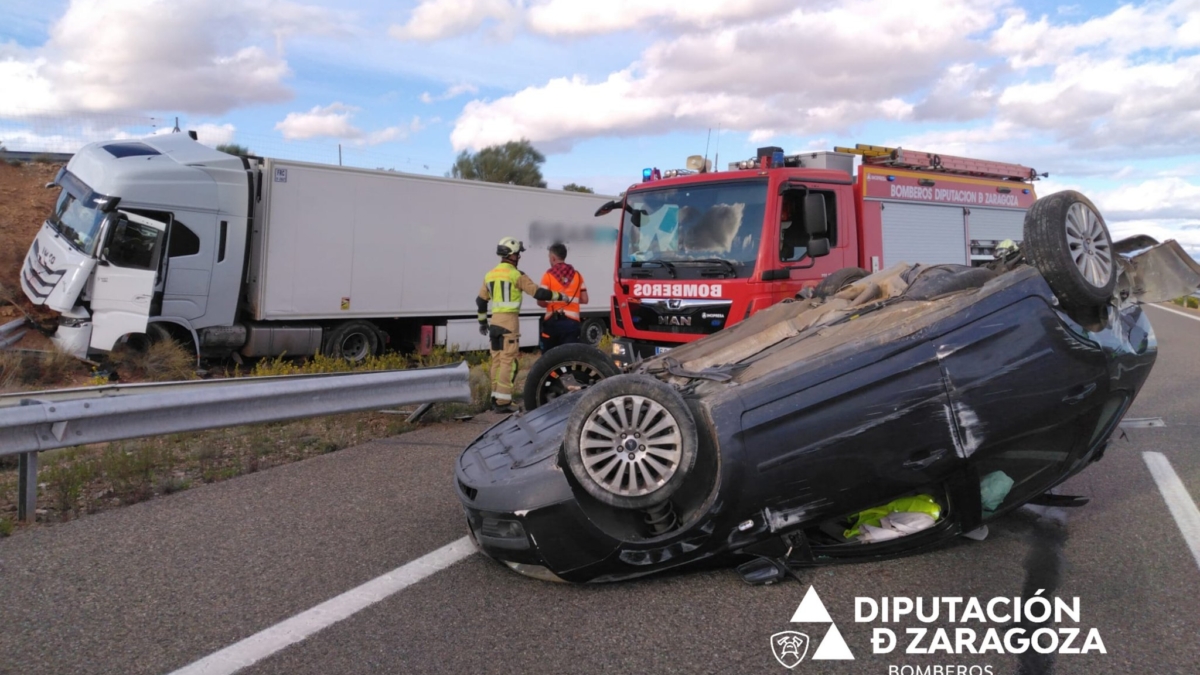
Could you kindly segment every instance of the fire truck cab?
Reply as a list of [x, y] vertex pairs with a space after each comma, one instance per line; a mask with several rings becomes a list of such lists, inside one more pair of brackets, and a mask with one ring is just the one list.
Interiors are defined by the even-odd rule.
[[1039, 176], [1025, 166], [873, 146], [860, 146], [785, 156], [779, 147], [760, 148], [756, 158], [730, 164], [727, 172], [707, 172], [707, 162], [698, 157], [688, 160], [693, 170], [666, 171], [662, 180], [651, 178], [629, 188], [621, 201], [608, 202], [596, 215], [622, 209], [612, 299], [613, 359], [622, 366], [728, 327], [849, 267], [872, 272], [897, 263], [966, 264], [991, 260], [998, 242], [1022, 239], [1024, 213], [1036, 198], [1031, 182]]

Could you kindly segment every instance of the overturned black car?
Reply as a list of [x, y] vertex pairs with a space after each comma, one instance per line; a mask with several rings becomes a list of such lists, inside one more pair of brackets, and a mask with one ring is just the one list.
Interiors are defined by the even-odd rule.
[[1024, 242], [985, 267], [897, 265], [849, 284], [826, 297], [802, 297], [770, 308], [733, 327], [635, 366], [632, 373], [612, 375], [577, 358], [540, 370], [590, 371], [589, 388], [553, 397], [537, 409], [505, 419], [474, 441], [458, 459], [455, 484], [476, 542], [485, 553], [530, 576], [578, 582], [621, 580], [701, 561], [752, 562], [741, 570], [748, 579], [770, 580], [790, 567], [893, 556], [922, 550], [958, 535], [982, 532], [988, 521], [1026, 503], [1069, 499], [1046, 491], [1101, 458], [1118, 423], [1149, 374], [1157, 353], [1154, 332], [1139, 305], [1189, 293], [1200, 285], [1200, 268], [1173, 241], [1161, 245], [1143, 236], [1113, 244], [1097, 209], [1079, 193], [1061, 192], [1039, 200], [1027, 214]]

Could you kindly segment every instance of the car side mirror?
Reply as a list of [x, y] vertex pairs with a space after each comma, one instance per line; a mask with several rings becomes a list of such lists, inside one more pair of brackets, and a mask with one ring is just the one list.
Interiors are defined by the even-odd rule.
[[784, 580], [787, 576], [786, 563], [765, 557], [760, 557], [737, 566], [736, 571], [745, 583], [756, 586], [772, 584]]
[[814, 238], [809, 239], [807, 250], [807, 255], [812, 258], [827, 256], [830, 252], [829, 239], [825, 237]]

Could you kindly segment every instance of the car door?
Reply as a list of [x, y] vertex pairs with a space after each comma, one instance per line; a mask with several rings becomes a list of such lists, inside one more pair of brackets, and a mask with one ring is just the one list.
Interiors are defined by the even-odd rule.
[[[747, 409], [741, 418], [747, 456], [755, 470], [751, 491], [774, 510], [800, 509], [808, 516], [820, 513], [844, 514], [886, 502], [910, 492], [935, 486], [962, 466], [946, 412], [948, 404], [933, 345], [916, 336], [894, 349], [885, 344], [851, 358], [834, 359], [827, 368], [844, 370], [840, 376], [830, 377], [818, 371], [792, 377], [784, 370], [779, 377], [752, 385], [742, 397]], [[792, 368], [799, 370], [807, 365], [801, 361]], [[862, 367], [849, 367], [852, 362], [863, 363]]]
[[170, 223], [118, 210], [108, 225], [98, 256], [98, 261], [90, 294], [93, 326], [90, 345], [93, 349], [108, 350], [124, 335], [144, 333], [148, 322], [166, 231]]

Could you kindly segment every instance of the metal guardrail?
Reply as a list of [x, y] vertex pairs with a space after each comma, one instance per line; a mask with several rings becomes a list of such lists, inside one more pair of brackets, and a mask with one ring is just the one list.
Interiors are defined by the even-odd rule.
[[4, 349], [11, 345], [16, 344], [27, 332], [26, 328], [27, 322], [25, 318], [20, 318], [0, 325], [0, 349]]
[[20, 454], [18, 518], [26, 521], [33, 517], [36, 500], [37, 453], [44, 450], [134, 438], [376, 409], [381, 407], [438, 402], [470, 402], [469, 369], [465, 361], [453, 366], [397, 371], [288, 376], [150, 384], [116, 385], [13, 394], [0, 397], [0, 455]]
[[0, 159], [7, 160], [23, 161], [27, 163], [31, 162], [66, 163], [73, 157], [73, 153], [53, 152], [42, 152], [22, 151], [6, 150], [0, 155]]

